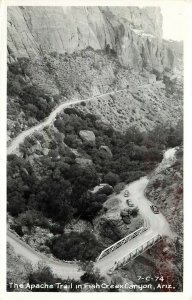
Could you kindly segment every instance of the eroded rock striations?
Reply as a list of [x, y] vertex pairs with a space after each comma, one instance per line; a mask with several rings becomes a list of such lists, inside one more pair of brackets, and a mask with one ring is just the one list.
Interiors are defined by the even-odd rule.
[[146, 8], [128, 7], [8, 7], [8, 43], [9, 61], [14, 61], [14, 58], [21, 57], [40, 57], [49, 52], [70, 53], [90, 47], [96, 50], [102, 50], [107, 48], [109, 51], [116, 52], [121, 64], [127, 67], [132, 67], [135, 69], [140, 69], [144, 66], [151, 70], [155, 69], [162, 73], [165, 62], [167, 67], [172, 68], [173, 58], [166, 49], [167, 45], [162, 44], [162, 16], [159, 8], [151, 7]]
[[78, 105], [78, 109], [100, 116], [97, 122], [108, 130], [109, 124], [119, 131], [124, 132], [129, 126], [136, 126], [143, 131], [149, 130], [168, 121], [175, 126], [182, 113], [182, 45], [178, 44], [176, 48], [173, 41], [163, 41], [162, 36], [162, 16], [159, 8], [113, 7], [8, 7], [8, 14], [8, 138], [9, 142], [21, 132], [39, 123], [49, 115], [59, 103], [73, 99], [85, 99], [97, 95], [113, 93]]

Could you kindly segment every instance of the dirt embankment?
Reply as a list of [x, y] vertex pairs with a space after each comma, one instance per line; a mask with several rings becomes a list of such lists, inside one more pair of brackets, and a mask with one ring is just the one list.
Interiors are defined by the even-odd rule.
[[183, 234], [183, 166], [182, 149], [178, 149], [176, 152], [176, 159], [171, 163], [167, 165], [165, 164], [158, 168], [158, 171], [154, 172], [152, 176], [146, 189], [146, 195], [150, 201], [159, 207], [171, 226], [171, 229], [175, 232], [178, 237], [182, 238]]

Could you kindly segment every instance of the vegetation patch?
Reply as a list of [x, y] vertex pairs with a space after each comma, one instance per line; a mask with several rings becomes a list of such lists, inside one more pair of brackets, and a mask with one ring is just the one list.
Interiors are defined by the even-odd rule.
[[95, 237], [92, 233], [88, 231], [85, 231], [81, 233], [72, 232], [69, 234], [64, 234], [58, 237], [56, 237], [51, 241], [50, 245], [49, 245], [52, 251], [52, 252], [57, 258], [67, 260], [72, 260], [76, 259], [82, 261], [94, 261], [100, 253], [104, 248], [103, 245], [98, 242]]

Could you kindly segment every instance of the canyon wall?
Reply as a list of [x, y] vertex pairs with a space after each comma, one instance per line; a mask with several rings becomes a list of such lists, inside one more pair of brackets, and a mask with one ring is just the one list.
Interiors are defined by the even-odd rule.
[[167, 50], [167, 46], [162, 41], [162, 17], [160, 8], [149, 7], [145, 8], [129, 7], [8, 7], [8, 61], [12, 62], [18, 57], [40, 58], [49, 52], [70, 53], [90, 47], [96, 50], [109, 48], [117, 54], [121, 65], [140, 70], [144, 67], [150, 71], [155, 70], [162, 72], [165, 66], [171, 70], [174, 62], [174, 57], [171, 50]]

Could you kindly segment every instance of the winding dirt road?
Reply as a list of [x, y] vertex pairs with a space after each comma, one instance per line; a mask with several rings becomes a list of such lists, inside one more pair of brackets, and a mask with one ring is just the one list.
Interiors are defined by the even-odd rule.
[[[130, 198], [135, 205], [139, 208], [140, 212], [147, 221], [149, 229], [125, 244], [115, 250], [97, 262], [95, 263], [95, 267], [99, 268], [100, 272], [105, 275], [110, 268], [114, 266], [114, 262], [126, 256], [133, 251], [138, 247], [142, 245], [153, 237], [158, 234], [164, 235], [172, 237], [172, 233], [170, 229], [169, 225], [165, 218], [162, 214], [154, 214], [151, 209], [150, 206], [152, 203], [146, 198], [144, 194], [148, 181], [147, 177], [143, 177], [138, 180], [132, 183], [128, 184], [122, 192], [118, 196], [121, 200], [126, 209], [127, 208], [126, 199], [128, 199], [124, 197], [124, 191], [128, 189], [130, 194]], [[69, 278], [79, 279], [83, 272], [79, 270], [78, 265], [74, 264], [65, 263], [61, 261], [54, 261], [42, 254], [37, 252], [18, 238], [12, 233], [8, 231], [7, 240], [13, 247], [16, 253], [21, 255], [34, 264], [34, 265], [43, 260], [53, 271], [58, 276], [64, 279]], [[165, 152], [163, 161], [165, 162], [165, 160], [168, 162], [172, 160], [175, 154], [175, 151], [171, 149]]]
[[13, 234], [12, 232], [8, 231], [7, 234], [7, 242], [8, 242], [13, 246], [15, 253], [22, 256], [27, 260], [34, 266], [38, 264], [38, 262], [45, 262], [47, 266], [49, 266], [53, 272], [54, 273], [58, 276], [64, 279], [71, 278], [78, 280], [83, 273], [83, 271], [79, 269], [79, 266], [75, 263], [70, 263], [54, 260], [49, 258], [41, 253], [38, 252], [33, 249]]
[[[7, 149], [7, 154], [13, 154], [19, 146], [19, 145], [23, 143], [26, 137], [32, 135], [33, 133], [37, 131], [41, 131], [44, 127], [49, 125], [54, 121], [56, 117], [63, 109], [75, 104], [77, 104], [82, 102], [86, 102], [98, 99], [99, 98], [110, 95], [115, 94], [122, 92], [126, 90], [130, 93], [133, 93], [130, 91], [128, 91], [128, 88], [118, 90], [98, 95], [85, 99], [74, 99], [61, 104], [53, 110], [47, 118], [41, 123], [32, 127], [29, 129], [20, 133], [10, 144]], [[146, 84], [144, 85], [138, 86], [137, 89], [141, 87], [148, 87], [152, 85], [152, 84]], [[159, 82], [155, 83], [153, 83], [154, 86], [154, 84], [159, 85]]]
[[[125, 189], [128, 189], [130, 193], [130, 197], [132, 201], [139, 209], [144, 218], [147, 219], [149, 225], [149, 229], [114, 251], [94, 264], [98, 268], [102, 274], [106, 274], [107, 270], [113, 266], [114, 262], [130, 253], [135, 249], [143, 244], [156, 234], [162, 234], [170, 236], [172, 235], [168, 223], [162, 214], [156, 215], [153, 213], [150, 207], [151, 203], [145, 196], [144, 192], [148, 182], [148, 178], [144, 177], [126, 186]], [[43, 260], [53, 271], [56, 275], [64, 279], [69, 278], [79, 279], [83, 272], [79, 268], [77, 264], [66, 263], [61, 261], [57, 261], [49, 258], [42, 254], [37, 252], [18, 238], [13, 233], [8, 231], [7, 237], [7, 241], [13, 246], [16, 253], [21, 255], [33, 264], [37, 264], [38, 262]], [[8, 148], [8, 154], [14, 153], [14, 152], [24, 140], [28, 136], [37, 131], [41, 130], [46, 126], [51, 124], [54, 120], [57, 114], [67, 107], [74, 104], [84, 101], [88, 101], [111, 94], [118, 93], [125, 90], [124, 89], [108, 93], [82, 100], [73, 100], [61, 104], [51, 113], [47, 119], [40, 124], [31, 128], [28, 130], [23, 132], [14, 139]], [[173, 160], [175, 153], [174, 149], [165, 152], [163, 162]], [[123, 190], [118, 196], [127, 208], [125, 195]]]
[[[107, 271], [114, 266], [114, 262], [121, 260], [129, 254], [133, 252], [138, 248], [154, 237], [159, 234], [166, 236], [173, 237], [169, 224], [161, 212], [158, 214], [154, 214], [150, 207], [152, 204], [145, 196], [145, 189], [149, 181], [147, 177], [143, 177], [138, 180], [134, 182], [127, 185], [124, 189], [117, 197], [122, 203], [122, 208], [129, 208], [126, 202], [127, 198], [124, 197], [125, 190], [129, 190], [129, 198], [134, 204], [134, 205], [138, 207], [140, 212], [143, 217], [147, 222], [147, 225], [149, 229], [131, 240], [115, 250], [97, 262], [96, 262], [95, 266], [100, 269], [101, 273], [106, 274]], [[169, 161], [170, 156], [174, 155], [174, 151], [170, 151], [169, 153], [165, 152], [164, 159], [165, 161], [165, 156]]]
[[58, 107], [54, 109], [46, 119], [41, 123], [35, 126], [34, 126], [27, 130], [22, 132], [12, 141], [8, 147], [7, 152], [8, 155], [14, 153], [15, 151], [19, 146], [19, 145], [23, 143], [26, 137], [32, 135], [34, 132], [39, 131], [40, 131], [45, 127], [51, 124], [55, 119], [57, 115], [58, 114], [65, 108], [69, 107], [69, 106], [83, 102], [86, 102], [109, 95], [110, 95], [122, 92], [123, 91], [127, 89], [122, 89], [116, 91], [110, 92], [85, 99], [78, 100], [80, 99], [74, 99], [70, 101], [66, 101], [65, 103], [61, 103]]

